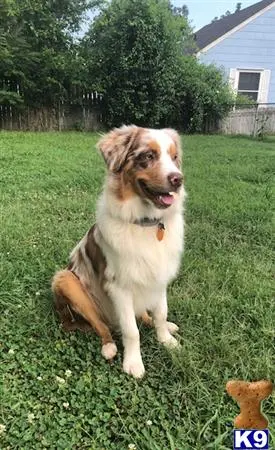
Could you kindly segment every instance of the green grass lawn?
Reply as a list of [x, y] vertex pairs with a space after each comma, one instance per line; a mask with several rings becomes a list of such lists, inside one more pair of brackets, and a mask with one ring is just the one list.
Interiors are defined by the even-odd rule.
[[[177, 279], [169, 288], [170, 319], [179, 325], [182, 347], [179, 352], [170, 353], [157, 343], [154, 331], [141, 328], [142, 354], [147, 371], [144, 379], [138, 382], [124, 374], [121, 369], [122, 349], [119, 343], [119, 355], [111, 366], [100, 356], [100, 340], [93, 334], [63, 334], [53, 311], [50, 280], [55, 270], [65, 265], [70, 251], [94, 221], [96, 200], [100, 192], [104, 176], [104, 163], [95, 150], [96, 134], [13, 133], [1, 132], [0, 136], [1, 238], [0, 272], [0, 301], [1, 313], [0, 344], [1, 351], [0, 378], [0, 423], [7, 427], [0, 435], [0, 449], [54, 449], [127, 450], [132, 443], [139, 450], [232, 449], [232, 420], [240, 409], [225, 392], [225, 383], [232, 378], [251, 380], [275, 377], [275, 309], [272, 291], [274, 280], [272, 270], [272, 175], [274, 168], [275, 141], [258, 142], [245, 138], [214, 136], [184, 136], [184, 168], [188, 198], [186, 205], [186, 248], [181, 270]], [[270, 422], [271, 448], [275, 449], [275, 395], [263, 404]]]

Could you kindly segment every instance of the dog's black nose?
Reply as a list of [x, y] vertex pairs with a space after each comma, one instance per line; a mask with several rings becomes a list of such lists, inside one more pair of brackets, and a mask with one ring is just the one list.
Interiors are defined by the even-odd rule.
[[179, 188], [181, 186], [183, 177], [182, 176], [180, 173], [175, 172], [168, 174], [168, 180], [171, 185], [176, 188]]

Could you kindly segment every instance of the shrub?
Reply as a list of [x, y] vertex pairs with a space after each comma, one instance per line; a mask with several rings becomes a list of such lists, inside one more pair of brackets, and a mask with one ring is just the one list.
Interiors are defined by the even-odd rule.
[[195, 57], [184, 57], [181, 61], [177, 79], [176, 92], [176, 98], [173, 121], [177, 127], [187, 132], [199, 132], [206, 131], [209, 123], [215, 124], [219, 120], [226, 116], [234, 103], [234, 95], [230, 88], [227, 80], [222, 71], [218, 69], [213, 65], [204, 65], [199, 63]]
[[170, 123], [170, 118], [173, 113], [176, 83], [180, 57], [185, 46], [189, 46], [191, 31], [186, 18], [173, 15], [166, 0], [113, 0], [101, 13], [95, 20], [85, 39], [86, 60], [90, 66], [90, 77], [94, 80], [95, 88], [104, 94], [104, 113], [106, 122], [110, 126], [133, 122], [140, 125], [157, 126]]
[[249, 108], [254, 107], [257, 105], [257, 102], [250, 97], [244, 94], [238, 94], [235, 99], [235, 106], [239, 109]]
[[101, 12], [92, 25], [84, 41], [85, 58], [89, 67], [89, 76], [94, 82], [94, 89], [103, 93], [103, 113], [107, 126], [117, 126], [123, 123], [133, 123], [143, 126], [175, 126], [188, 132], [204, 131], [208, 121], [215, 122], [225, 116], [234, 101], [228, 85], [222, 73], [213, 66], [204, 66], [191, 56], [185, 56], [194, 46], [191, 37], [191, 29], [186, 18], [182, 16], [173, 15], [168, 0], [113, 0]]
[[10, 91], [6, 90], [0, 90], [0, 105], [3, 105], [16, 107], [18, 108], [22, 106], [23, 104], [23, 99], [21, 95], [15, 92]]

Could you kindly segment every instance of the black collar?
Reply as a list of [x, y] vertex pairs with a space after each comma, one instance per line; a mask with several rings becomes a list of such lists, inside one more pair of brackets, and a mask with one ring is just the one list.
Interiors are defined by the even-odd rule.
[[143, 218], [135, 220], [134, 223], [134, 224], [139, 225], [145, 227], [155, 226], [157, 225], [162, 227], [160, 228], [164, 228], [164, 226], [162, 220], [162, 219], [155, 218], [143, 217]]

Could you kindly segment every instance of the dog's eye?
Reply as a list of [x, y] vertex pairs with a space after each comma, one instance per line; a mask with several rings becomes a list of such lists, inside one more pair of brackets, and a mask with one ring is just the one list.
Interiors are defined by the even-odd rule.
[[138, 155], [138, 156], [136, 159], [136, 165], [142, 168], [146, 169], [150, 163], [155, 160], [155, 153], [152, 151], [147, 151], [149, 152], [144, 152]]
[[176, 154], [175, 154], [172, 159], [175, 161], [178, 159], [178, 155]]
[[154, 154], [151, 152], [149, 152], [145, 154], [145, 158], [143, 158], [147, 161], [152, 161], [154, 158]]

